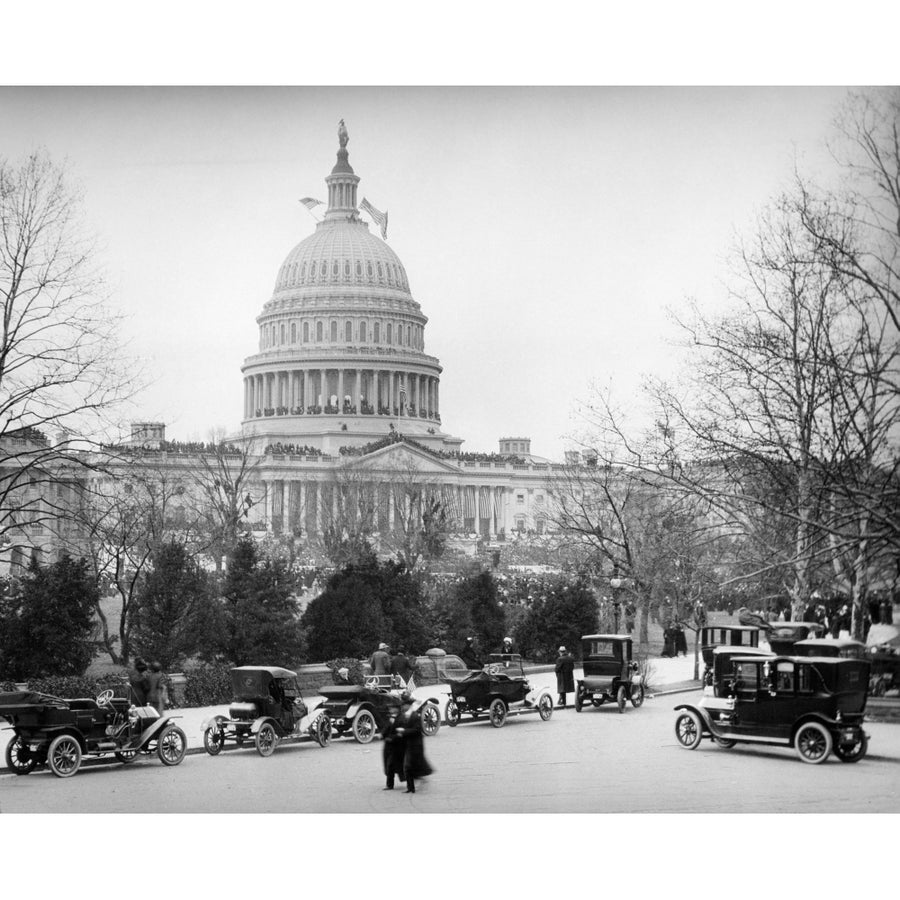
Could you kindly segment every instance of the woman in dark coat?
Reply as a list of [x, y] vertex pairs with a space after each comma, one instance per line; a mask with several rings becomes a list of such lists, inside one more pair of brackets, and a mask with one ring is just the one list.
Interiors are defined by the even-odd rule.
[[407, 793], [415, 793], [415, 779], [429, 776], [433, 771], [424, 754], [424, 739], [419, 708], [413, 709], [413, 697], [407, 690], [401, 694], [401, 705], [399, 713], [389, 727], [391, 731], [390, 735], [386, 734], [386, 743], [390, 742], [392, 746], [390, 752], [385, 748], [384, 755], [388, 789], [393, 787], [394, 776], [398, 776], [407, 783]]
[[566, 707], [566, 694], [575, 690], [574, 681], [574, 675], [575, 661], [571, 654], [567, 652], [566, 647], [562, 646], [559, 649], [559, 655], [556, 661], [555, 668], [557, 683], [557, 689], [559, 696], [558, 705], [561, 709]]
[[404, 772], [405, 739], [403, 735], [399, 730], [398, 715], [389, 720], [382, 732], [383, 740], [383, 764], [386, 777], [386, 784], [385, 791], [394, 789], [395, 777], [403, 783], [406, 779]]

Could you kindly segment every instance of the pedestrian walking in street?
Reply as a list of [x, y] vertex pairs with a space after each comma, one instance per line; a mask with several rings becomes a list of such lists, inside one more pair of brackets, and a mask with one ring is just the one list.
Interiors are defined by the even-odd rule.
[[390, 675], [390, 656], [388, 652], [388, 645], [383, 642], [379, 644], [378, 648], [372, 655], [370, 662], [371, 671], [373, 675]]
[[150, 664], [150, 669], [147, 679], [148, 683], [147, 698], [149, 705], [154, 707], [160, 715], [163, 715], [166, 705], [168, 697], [167, 685], [167, 675], [163, 672], [159, 662], [155, 661]]
[[434, 770], [428, 762], [424, 753], [424, 740], [421, 721], [420, 710], [414, 707], [412, 694], [405, 690], [400, 696], [400, 708], [395, 718], [384, 730], [385, 745], [383, 751], [384, 770], [386, 777], [386, 790], [393, 789], [396, 777], [406, 782], [406, 793], [416, 793], [415, 781], [432, 774]]
[[566, 694], [575, 690], [574, 681], [574, 674], [575, 662], [573, 657], [567, 650], [565, 646], [559, 646], [558, 655], [555, 666], [555, 670], [557, 681], [557, 690], [559, 695], [558, 704], [558, 708], [566, 708]]
[[147, 697], [149, 685], [149, 681], [147, 673], [148, 667], [145, 661], [140, 657], [135, 657], [133, 668], [128, 671], [128, 677], [131, 690], [131, 698], [132, 702], [135, 706], [142, 707], [147, 704]]

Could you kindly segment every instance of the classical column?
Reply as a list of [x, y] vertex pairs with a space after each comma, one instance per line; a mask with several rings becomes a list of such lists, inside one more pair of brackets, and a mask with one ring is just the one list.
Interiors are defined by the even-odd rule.
[[475, 514], [475, 532], [480, 534], [480, 523], [481, 519], [480, 502], [480, 487], [476, 485], [474, 488]]
[[[356, 405], [358, 414], [362, 412], [362, 404], [364, 397], [363, 386], [363, 373], [361, 369], [357, 368], [356, 371], [356, 388], [355, 395], [353, 398], [353, 405]], [[368, 398], [364, 398], [366, 399], [368, 403]]]
[[345, 395], [344, 384], [344, 369], [342, 368], [338, 370], [338, 392], [337, 390], [338, 398], [338, 412], [342, 414], [343, 412], [343, 408]]
[[394, 373], [392, 370], [388, 372], [388, 402], [389, 414], [393, 416], [394, 402]]

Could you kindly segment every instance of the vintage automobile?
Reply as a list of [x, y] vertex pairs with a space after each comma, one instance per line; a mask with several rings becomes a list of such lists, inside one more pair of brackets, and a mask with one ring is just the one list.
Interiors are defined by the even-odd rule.
[[797, 642], [812, 639], [820, 638], [825, 633], [825, 626], [818, 622], [773, 622], [766, 636], [768, 643], [772, 652], [781, 655], [790, 655], [794, 652], [792, 648]]
[[[328, 716], [336, 738], [350, 733], [358, 743], [366, 744], [372, 741], [376, 734], [384, 728], [399, 709], [400, 698], [403, 688], [396, 676], [383, 676], [369, 675], [363, 685], [339, 685], [322, 687], [319, 692], [325, 698], [319, 708]], [[415, 703], [420, 709], [423, 733], [427, 736], [432, 736], [439, 730], [441, 722], [438, 699], [434, 697], [417, 697]]]
[[832, 751], [843, 762], [857, 762], [865, 756], [868, 744], [863, 722], [868, 692], [869, 663], [864, 660], [816, 657], [779, 656], [768, 654], [724, 656], [716, 669], [712, 695], [706, 693], [698, 704], [684, 703], [676, 706], [675, 734], [680, 746], [695, 750], [704, 738], [712, 739], [719, 747], [730, 748], [739, 742], [780, 745], [794, 748], [801, 760], [812, 764], [824, 762]]
[[889, 691], [900, 690], [900, 628], [892, 624], [878, 623], [870, 627], [866, 640], [868, 658], [872, 662], [871, 681], [871, 690], [874, 696], [882, 696]]
[[264, 757], [271, 756], [280, 741], [311, 739], [324, 748], [331, 738], [331, 726], [327, 715], [320, 708], [310, 710], [302, 699], [295, 672], [278, 667], [243, 666], [231, 669], [233, 698], [228, 717], [218, 715], [202, 723], [204, 749], [211, 755], [219, 755], [227, 741], [233, 741], [239, 746], [253, 739], [257, 752]]
[[415, 667], [414, 683], [417, 687], [446, 684], [465, 677], [471, 672], [464, 662], [459, 656], [437, 649], [428, 650], [426, 655], [416, 657], [414, 661]]
[[579, 713], [588, 702], [597, 708], [607, 702], [616, 702], [619, 713], [623, 713], [629, 700], [634, 707], [640, 707], [644, 701], [645, 689], [637, 662], [632, 660], [632, 640], [630, 636], [607, 634], [582, 635], [581, 642], [584, 678], [576, 682], [575, 699], [575, 710]]
[[469, 715], [474, 719], [485, 713], [494, 727], [499, 728], [505, 724], [508, 716], [537, 712], [543, 721], [549, 720], [553, 711], [553, 697], [547, 689], [533, 689], [525, 674], [520, 654], [490, 654], [488, 662], [481, 671], [472, 671], [464, 678], [450, 683], [452, 697], [447, 706], [447, 723], [452, 727], [458, 725], [463, 714]]
[[105, 690], [96, 698], [64, 699], [38, 692], [22, 691], [0, 693], [0, 717], [11, 723], [14, 736], [6, 747], [6, 763], [17, 775], [27, 775], [37, 766], [47, 765], [58, 777], [69, 777], [77, 772], [85, 756], [100, 757], [111, 754], [122, 763], [131, 763], [138, 754], [156, 752], [161, 762], [169, 767], [180, 764], [186, 754], [187, 742], [184, 732], [174, 724], [172, 716], [162, 716], [151, 706], [135, 707], [128, 698], [115, 696], [113, 690]]
[[751, 656], [773, 659], [775, 654], [762, 648], [742, 647], [734, 647], [726, 645], [713, 648], [712, 677], [709, 684], [704, 686], [704, 693], [713, 696], [729, 696], [731, 690], [733, 663], [735, 658]]
[[719, 646], [748, 647], [758, 648], [759, 644], [760, 627], [756, 626], [730, 625], [703, 626], [700, 635], [700, 647], [704, 664], [703, 683], [707, 685], [711, 683], [712, 675], [713, 653], [714, 649]]

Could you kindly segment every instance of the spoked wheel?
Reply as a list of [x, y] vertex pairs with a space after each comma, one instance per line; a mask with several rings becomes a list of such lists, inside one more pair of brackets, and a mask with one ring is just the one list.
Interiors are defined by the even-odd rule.
[[859, 738], [853, 745], [835, 743], [833, 749], [835, 754], [841, 762], [848, 763], [853, 763], [857, 762], [865, 756], [867, 751], [868, 741], [867, 736], [861, 730]]
[[645, 692], [643, 684], [633, 685], [632, 683], [630, 693], [630, 700], [634, 708], [638, 708], [643, 704], [645, 697]]
[[684, 711], [677, 716], [675, 724], [675, 731], [676, 737], [681, 746], [692, 751], [698, 747], [702, 739], [702, 724], [698, 715], [691, 711]]
[[540, 698], [538, 704], [538, 710], [540, 718], [545, 722], [551, 718], [553, 711], [553, 701], [551, 695], [543, 694]]
[[224, 732], [220, 726], [216, 725], [211, 725], [205, 729], [203, 737], [204, 748], [209, 755], [213, 756], [217, 755], [222, 751], [225, 741], [225, 737]]
[[737, 744], [736, 740], [717, 737], [714, 737], [713, 740], [716, 745], [721, 748], [726, 749], [731, 749]]
[[427, 736], [432, 736], [436, 734], [440, 728], [441, 722], [440, 713], [438, 707], [434, 704], [430, 702], [424, 704], [421, 710], [421, 717], [423, 734]]
[[817, 722], [811, 722], [801, 726], [795, 737], [795, 748], [801, 760], [811, 764], [819, 764], [827, 758], [832, 749], [832, 737], [826, 728]]
[[626, 707], [627, 693], [624, 685], [619, 685], [616, 694], [616, 701], [619, 713], [624, 713]]
[[256, 735], [255, 742], [257, 751], [261, 756], [266, 757], [271, 756], [279, 741], [272, 723], [266, 722], [260, 728]]
[[453, 700], [449, 700], [447, 707], [446, 718], [448, 726], [453, 727], [457, 726], [460, 723], [461, 715], [458, 705]]
[[157, 754], [161, 762], [167, 766], [174, 766], [180, 764], [184, 758], [187, 748], [187, 742], [185, 734], [179, 727], [173, 725], [165, 728], [160, 735], [157, 744]]
[[502, 727], [505, 723], [507, 718], [507, 706], [503, 699], [499, 698], [495, 698], [491, 703], [489, 709], [489, 715], [490, 721], [493, 727], [498, 728]]
[[352, 727], [353, 735], [357, 742], [364, 744], [370, 743], [374, 738], [376, 731], [376, 724], [373, 714], [367, 710], [361, 710], [354, 719]]
[[16, 775], [27, 775], [34, 769], [37, 764], [37, 755], [32, 753], [24, 743], [20, 737], [16, 737], [8, 743], [5, 752], [5, 757], [7, 765]]
[[115, 758], [123, 764], [130, 764], [137, 756], [138, 750], [123, 750], [121, 751], [115, 751]]
[[70, 735], [62, 735], [57, 737], [51, 742], [48, 752], [48, 763], [52, 772], [59, 777], [68, 777], [76, 773], [82, 760], [82, 752], [78, 740]]
[[316, 720], [313, 727], [313, 737], [320, 747], [324, 747], [331, 742], [332, 731], [331, 722], [329, 718], [326, 714], [321, 714]]

